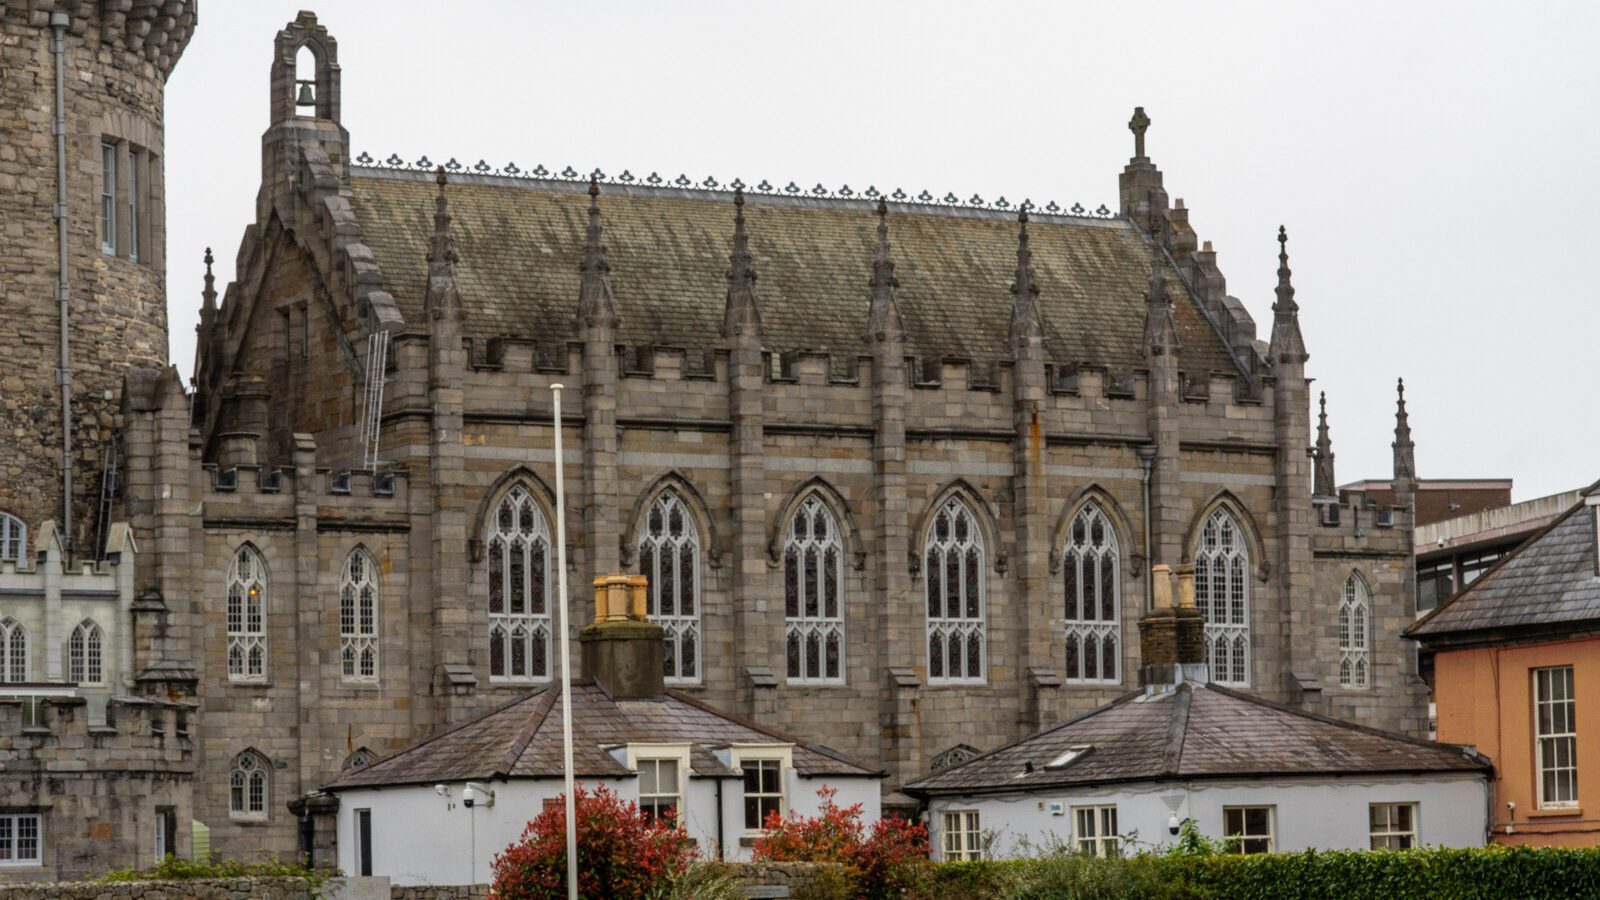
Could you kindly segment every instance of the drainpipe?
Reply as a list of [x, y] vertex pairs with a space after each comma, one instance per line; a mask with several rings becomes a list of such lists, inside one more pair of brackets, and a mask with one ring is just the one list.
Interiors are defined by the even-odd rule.
[[50, 13], [50, 26], [52, 30], [51, 51], [54, 58], [56, 102], [55, 118], [52, 127], [56, 140], [58, 198], [54, 213], [57, 222], [59, 279], [58, 284], [60, 363], [57, 378], [61, 393], [62, 443], [63, 522], [60, 534], [65, 546], [70, 550], [73, 540], [73, 500], [71, 382], [71, 363], [69, 347], [69, 323], [67, 177], [65, 106], [64, 35], [71, 17], [61, 10]]
[[715, 781], [716, 807], [716, 816], [715, 820], [717, 844], [716, 859], [720, 861], [724, 858], [725, 848], [723, 798], [723, 778], [717, 777]]
[[1145, 612], [1153, 610], [1153, 580], [1150, 574], [1154, 561], [1153, 557], [1150, 498], [1150, 480], [1156, 456], [1156, 448], [1152, 445], [1139, 447], [1137, 453], [1142, 472], [1142, 483], [1143, 534], [1146, 559], [1145, 571], [1141, 573], [1145, 587]]

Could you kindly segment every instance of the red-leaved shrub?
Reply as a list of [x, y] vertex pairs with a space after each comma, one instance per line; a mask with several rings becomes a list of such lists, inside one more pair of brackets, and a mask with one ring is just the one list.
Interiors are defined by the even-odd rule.
[[[660, 821], [650, 822], [632, 801], [626, 801], [602, 785], [590, 791], [580, 786], [575, 792], [578, 839], [579, 895], [588, 898], [635, 898], [658, 894], [686, 870], [698, 851], [683, 829]], [[527, 825], [520, 839], [493, 858], [493, 895], [501, 900], [561, 900], [566, 896], [565, 802], [559, 802], [545, 809]]]
[[825, 786], [817, 792], [822, 804], [817, 816], [801, 816], [791, 813], [787, 820], [772, 812], [764, 826], [768, 832], [757, 840], [752, 854], [757, 861], [830, 863], [840, 866], [854, 884], [859, 896], [873, 898], [898, 896], [917, 891], [928, 883], [932, 869], [927, 853], [927, 828], [896, 816], [879, 819], [869, 829], [861, 823], [862, 803], [841, 807], [834, 801], [838, 790]]

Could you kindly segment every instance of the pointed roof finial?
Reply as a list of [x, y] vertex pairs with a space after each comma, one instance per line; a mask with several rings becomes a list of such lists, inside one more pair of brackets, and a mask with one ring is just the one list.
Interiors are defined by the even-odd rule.
[[[1411, 482], [1410, 487], [1414, 490], [1416, 475], [1414, 448], [1404, 396], [1404, 383], [1402, 378], [1397, 381], [1397, 402], [1395, 440], [1392, 445], [1394, 452], [1394, 478], [1397, 482], [1404, 481]], [[1402, 487], [1397, 484], [1397, 490]]]
[[458, 260], [450, 230], [450, 217], [445, 189], [448, 177], [442, 165], [437, 168], [436, 181], [438, 188], [435, 204], [434, 229], [430, 242], [430, 248], [428, 256], [430, 263], [439, 264], [445, 263], [454, 264]]
[[730, 266], [727, 274], [728, 288], [724, 319], [723, 334], [728, 337], [750, 333], [760, 338], [760, 315], [754, 292], [756, 274], [749, 250], [744, 211], [745, 202], [742, 186], [735, 189], [734, 202], [736, 212], [732, 252], [729, 258]]
[[1145, 134], [1151, 123], [1150, 119], [1146, 114], [1143, 107], [1139, 106], [1135, 110], [1128, 126], [1135, 136], [1135, 158], [1145, 158]]
[[1314, 482], [1314, 494], [1318, 496], [1335, 496], [1337, 492], [1334, 470], [1334, 454], [1332, 450], [1326, 408], [1326, 395], [1323, 391], [1319, 396], [1319, 415], [1315, 457]]
[[1280, 225], [1278, 240], [1280, 247], [1276, 300], [1273, 305], [1274, 319], [1270, 340], [1269, 357], [1272, 364], [1302, 364], [1309, 358], [1298, 322], [1298, 305], [1294, 299], [1295, 292], [1288, 263], [1286, 227]]
[[1280, 245], [1277, 294], [1278, 302], [1273, 309], [1277, 313], [1279, 305], [1285, 307], [1287, 311], [1297, 311], [1298, 307], [1293, 298], [1295, 293], [1291, 279], [1291, 272], [1288, 263], [1286, 227], [1280, 225], [1278, 240]]
[[603, 225], [598, 201], [599, 189], [597, 177], [591, 176], [588, 192], [589, 197], [588, 218], [583, 255], [580, 265], [581, 276], [578, 321], [580, 329], [605, 324], [613, 328], [620, 324], [615, 308], [609, 280], [609, 266], [606, 247], [603, 242]]
[[866, 340], [870, 344], [883, 342], [903, 335], [903, 325], [895, 292], [899, 285], [892, 258], [887, 218], [888, 210], [886, 198], [879, 196], [877, 209], [876, 241], [873, 250], [872, 275], [870, 280], [871, 294]]
[[448, 179], [441, 165], [437, 171], [436, 180], [438, 191], [435, 204], [434, 228], [427, 257], [429, 264], [429, 280], [424, 305], [434, 319], [450, 318], [458, 321], [465, 318], [465, 312], [455, 272], [458, 256], [450, 227], [451, 218], [445, 188]]
[[203, 301], [202, 312], [214, 312], [216, 308], [216, 299], [215, 280], [212, 267], [214, 261], [211, 247], [206, 247], [204, 257], [205, 272], [203, 277], [204, 283], [202, 294]]
[[1157, 356], [1174, 353], [1181, 349], [1181, 342], [1177, 333], [1172, 301], [1167, 292], [1165, 281], [1166, 260], [1160, 241], [1151, 241], [1151, 272], [1146, 301], [1145, 345], [1147, 354]]
[[1018, 214], [1019, 231], [1017, 241], [1015, 278], [1011, 288], [1014, 297], [1013, 314], [1010, 331], [1010, 337], [1015, 349], [1021, 350], [1043, 341], [1043, 328], [1042, 313], [1038, 303], [1039, 289], [1031, 262], [1031, 249], [1028, 228], [1029, 217], [1025, 207]]

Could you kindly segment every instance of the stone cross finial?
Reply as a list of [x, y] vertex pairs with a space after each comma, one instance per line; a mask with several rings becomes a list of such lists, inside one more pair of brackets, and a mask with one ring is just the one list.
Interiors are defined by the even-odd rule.
[[1128, 126], [1135, 136], [1135, 158], [1141, 158], [1145, 157], [1145, 134], [1151, 123], [1142, 106], [1136, 108]]

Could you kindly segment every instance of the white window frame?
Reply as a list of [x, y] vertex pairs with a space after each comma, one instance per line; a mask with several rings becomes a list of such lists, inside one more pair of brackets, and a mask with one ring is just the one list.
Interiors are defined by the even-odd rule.
[[977, 861], [985, 858], [982, 839], [980, 813], [976, 810], [946, 810], [941, 813], [940, 853], [943, 861]]
[[1118, 810], [1115, 804], [1072, 806], [1074, 844], [1078, 852], [1105, 858], [1121, 856], [1121, 842], [1118, 824]]
[[340, 600], [340, 668], [342, 681], [371, 684], [379, 681], [379, 653], [380, 647], [378, 620], [381, 607], [381, 587], [378, 568], [375, 560], [365, 547], [356, 547], [347, 556], [341, 575]]
[[554, 662], [551, 650], [553, 601], [551, 548], [553, 541], [545, 512], [528, 488], [519, 484], [508, 490], [492, 510], [484, 544], [486, 564], [490, 682], [502, 683], [544, 683], [552, 679]]
[[[776, 763], [778, 782], [778, 812], [781, 817], [787, 817], [789, 808], [788, 799], [788, 776], [793, 767], [793, 744], [735, 744], [729, 746], [730, 768], [739, 770], [742, 777], [746, 763]], [[741, 779], [741, 817], [744, 800], [751, 796], [766, 797], [775, 796], [772, 792], [759, 792], [753, 795], [747, 791]], [[746, 825], [743, 830], [746, 836], [765, 834], [765, 830], [758, 826], [753, 828]]]
[[27, 629], [17, 620], [8, 616], [0, 616], [0, 683], [26, 683], [29, 679], [28, 638]]
[[1210, 513], [1198, 537], [1194, 552], [1196, 603], [1206, 620], [1204, 633], [1211, 680], [1224, 686], [1245, 687], [1250, 686], [1252, 659], [1250, 616], [1250, 581], [1252, 570], [1249, 542], [1237, 519], [1227, 508], [1219, 506]]
[[[38, 867], [43, 865], [45, 845], [44, 824], [42, 814], [0, 814], [0, 867]], [[31, 856], [21, 856], [24, 830], [32, 830], [33, 852]]]
[[226, 586], [227, 672], [230, 681], [240, 683], [263, 683], [267, 681], [269, 668], [268, 647], [265, 624], [268, 593], [268, 578], [264, 558], [253, 545], [243, 544], [235, 552], [228, 572]]
[[783, 556], [786, 627], [786, 672], [790, 684], [841, 684], [845, 681], [844, 602], [844, 547], [838, 519], [818, 493], [812, 492], [802, 500], [783, 528], [786, 536]]
[[9, 562], [15, 563], [19, 571], [26, 569], [28, 552], [26, 524], [19, 518], [8, 513], [0, 512], [0, 563]]
[[1341, 688], [1352, 690], [1365, 690], [1371, 687], [1370, 658], [1371, 613], [1370, 593], [1364, 580], [1358, 572], [1352, 571], [1343, 585], [1338, 611], [1340, 660], [1339, 681]]
[[[1578, 806], [1575, 677], [1574, 666], [1567, 665], [1533, 669], [1535, 785], [1539, 809], [1574, 808]], [[1553, 798], [1545, 783], [1549, 775], [1559, 784], [1564, 775], [1568, 787]]]
[[[1395, 802], [1391, 803], [1374, 803], [1369, 805], [1369, 826], [1370, 850], [1418, 848], [1419, 820], [1419, 804], [1415, 802]], [[1409, 810], [1410, 818], [1409, 828], [1401, 828], [1399, 821], [1402, 809]]]
[[74, 628], [69, 638], [68, 667], [68, 680], [84, 686], [100, 686], [106, 684], [104, 658], [105, 639], [103, 629], [91, 619], [85, 619]]
[[141, 157], [139, 151], [130, 144], [127, 148], [126, 158], [127, 164], [126, 193], [126, 201], [128, 217], [128, 258], [132, 261], [138, 261], [140, 257], [139, 222], [139, 196], [141, 176], [138, 170]]
[[118, 142], [101, 141], [102, 165], [101, 220], [101, 239], [100, 246], [103, 253], [114, 256], [117, 252], [118, 223], [117, 178], [118, 159], [120, 155]]
[[[926, 643], [929, 684], [983, 684], [987, 681], [986, 584], [987, 552], [978, 516], [960, 497], [950, 497], [942, 502], [927, 526], [923, 552], [925, 589]], [[960, 651], [962, 664], [958, 675], [950, 674], [950, 650], [953, 646]], [[956, 579], [955, 591], [951, 591], [950, 579], [952, 562]], [[978, 650], [976, 666], [973, 666], [972, 649], [975, 644]], [[969, 582], [976, 584], [976, 597], [971, 596]]]
[[231, 819], [247, 821], [264, 821], [270, 819], [271, 801], [271, 766], [267, 760], [254, 751], [248, 751], [235, 758], [230, 768], [229, 783], [229, 814]]
[[[1276, 852], [1276, 805], [1246, 804], [1223, 806], [1223, 841], [1228, 842], [1236, 838], [1240, 840], [1238, 853], [1259, 852], [1271, 853]], [[1266, 810], [1267, 831], [1263, 834], [1250, 832], [1242, 830], [1248, 827], [1246, 816], [1249, 810]], [[1246, 851], [1243, 845], [1246, 840], [1267, 840], [1267, 848], [1263, 851]], [[1229, 832], [1228, 817], [1231, 812], [1238, 812], [1241, 832], [1235, 833]]]
[[[702, 608], [701, 586], [702, 582], [699, 525], [688, 505], [673, 488], [666, 488], [653, 498], [640, 525], [638, 544], [639, 571], [648, 578], [648, 614], [665, 632], [664, 675], [667, 684], [695, 684], [701, 680], [703, 654], [700, 612]], [[691, 579], [686, 591], [684, 577]], [[678, 517], [674, 533], [674, 516]]]
[[[1075, 512], [1068, 527], [1061, 558], [1063, 597], [1065, 616], [1065, 680], [1071, 683], [1094, 684], [1116, 684], [1121, 682], [1121, 555], [1117, 535], [1110, 519], [1098, 503], [1089, 500]], [[1109, 599], [1110, 617], [1105, 616]]]
[[[660, 744], [630, 744], [625, 746], [622, 762], [638, 776], [638, 805], [642, 812], [645, 808], [644, 797], [642, 767], [652, 763], [671, 762], [677, 766], [678, 788], [676, 810], [676, 824], [683, 824], [687, 818], [685, 806], [687, 778], [693, 773], [690, 764], [691, 745], [687, 743], [664, 743]], [[658, 792], [647, 796], [660, 797], [672, 795]]]

